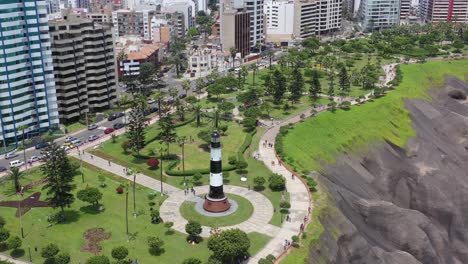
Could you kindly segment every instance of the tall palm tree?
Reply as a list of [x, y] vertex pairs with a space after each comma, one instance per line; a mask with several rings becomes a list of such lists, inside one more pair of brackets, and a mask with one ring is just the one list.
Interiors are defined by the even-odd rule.
[[153, 96], [153, 99], [157, 101], [158, 105], [158, 114], [161, 119], [161, 110], [162, 112], [161, 105], [162, 107], [161, 103], [164, 96], [164, 93], [161, 91], [157, 91], [159, 92], [155, 92]]
[[269, 69], [271, 72], [272, 60], [274, 56], [274, 52], [271, 50], [269, 50], [264, 53], [264, 57], [268, 58], [269, 60]]
[[21, 172], [19, 167], [11, 167], [9, 172], [8, 175], [12, 180], [14, 184], [15, 190], [17, 193], [20, 189], [20, 179], [22, 175], [22, 172]]
[[258, 69], [258, 67], [256, 63], [252, 64], [251, 63], [250, 67], [249, 67], [252, 72], [253, 76], [253, 86], [255, 86], [255, 81], [256, 73]]
[[186, 95], [188, 94], [188, 90], [190, 89], [191, 85], [190, 80], [186, 79], [183, 79], [181, 85], [182, 89], [184, 90]]
[[230, 50], [230, 52], [232, 60], [232, 67], [234, 67], [234, 60], [236, 56], [237, 52], [237, 49], [235, 47], [231, 47]]
[[198, 128], [200, 125], [201, 118], [202, 108], [200, 104], [196, 104], [195, 106], [194, 104], [194, 111], [196, 115], [196, 124]]

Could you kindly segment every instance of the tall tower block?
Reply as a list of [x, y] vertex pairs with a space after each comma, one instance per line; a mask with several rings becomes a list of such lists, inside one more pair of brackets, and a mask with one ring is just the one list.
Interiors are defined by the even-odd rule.
[[223, 212], [229, 209], [231, 205], [230, 204], [223, 190], [222, 162], [221, 147], [220, 136], [218, 132], [214, 131], [211, 138], [210, 149], [211, 149], [210, 154], [211, 158], [210, 163], [210, 186], [209, 193], [206, 195], [204, 204], [203, 206], [206, 211], [213, 212]]

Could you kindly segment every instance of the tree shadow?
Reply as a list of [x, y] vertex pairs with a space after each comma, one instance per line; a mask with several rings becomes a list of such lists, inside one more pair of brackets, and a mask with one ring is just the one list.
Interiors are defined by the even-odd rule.
[[8, 246], [5, 242], [1, 242], [0, 245], [0, 252], [4, 252], [4, 251], [8, 250]]
[[253, 189], [258, 192], [264, 191], [265, 190], [265, 186], [254, 186], [254, 188]]
[[77, 222], [80, 218], [81, 217], [79, 212], [75, 210], [65, 210], [64, 213], [65, 219], [61, 221], [58, 221], [57, 224], [66, 224], [70, 223]]
[[176, 232], [174, 230], [170, 229], [166, 231], [165, 234], [166, 235], [172, 235]]
[[165, 251], [165, 249], [163, 248], [159, 249], [150, 249], [148, 250], [150, 254], [151, 255], [155, 256], [159, 256], [163, 254]]
[[25, 250], [20, 248], [16, 249], [15, 249], [11, 251], [10, 256], [14, 258], [19, 258], [25, 255]]
[[84, 213], [95, 215], [100, 213], [103, 212], [99, 210], [99, 206], [93, 205], [90, 205], [86, 206], [80, 207], [80, 211]]

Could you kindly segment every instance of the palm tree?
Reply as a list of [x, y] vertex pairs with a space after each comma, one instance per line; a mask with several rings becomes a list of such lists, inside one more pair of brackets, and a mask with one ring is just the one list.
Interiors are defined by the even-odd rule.
[[253, 75], [253, 86], [255, 86], [255, 81], [256, 73], [258, 69], [258, 67], [256, 63], [250, 65], [250, 70], [252, 71]]
[[231, 47], [230, 50], [230, 52], [232, 60], [232, 67], [234, 67], [234, 60], [236, 56], [237, 52], [237, 49], [235, 47]]
[[183, 176], [184, 178], [183, 177], [184, 187], [186, 183], [185, 172], [185, 157], [184, 148], [186, 141], [186, 136], [183, 136], [178, 139], [179, 146], [180, 144], [182, 151], [182, 162]]
[[248, 71], [246, 66], [242, 66], [240, 70], [240, 73], [243, 79], [243, 83], [245, 83], [246, 79], [246, 78], [248, 75]]
[[[126, 61], [128, 58], [127, 54], [125, 52], [123, 48], [117, 55], [118, 68], [119, 67], [120, 69], [120, 62]], [[123, 68], [123, 65], [122, 66]]]
[[19, 181], [22, 175], [22, 172], [21, 172], [19, 167], [11, 167], [9, 172], [8, 175], [12, 180], [14, 184], [15, 190], [17, 193], [20, 189], [20, 181]]
[[184, 90], [186, 95], [188, 94], [188, 90], [190, 89], [191, 85], [190, 80], [186, 79], [183, 79], [181, 85], [182, 89]]
[[269, 60], [269, 69], [271, 72], [272, 59], [274, 56], [274, 52], [272, 50], [268, 50], [267, 52], [266, 50], [264, 57], [267, 57]]
[[158, 105], [158, 114], [160, 118], [161, 116], [161, 105], [162, 99], [164, 95], [162, 91], [157, 91], [159, 92], [155, 92], [153, 96], [153, 99], [157, 101]]
[[174, 102], [177, 95], [178, 95], [178, 91], [176, 87], [170, 87], [169, 90], [169, 95], [173, 98]]
[[198, 128], [200, 126], [200, 122], [201, 116], [202, 108], [200, 104], [196, 104], [195, 106], [194, 104], [194, 111], [196, 115], [196, 124]]

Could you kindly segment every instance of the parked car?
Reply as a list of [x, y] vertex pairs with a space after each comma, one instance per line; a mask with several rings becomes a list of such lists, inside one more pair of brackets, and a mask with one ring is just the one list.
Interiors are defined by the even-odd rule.
[[114, 130], [113, 128], [108, 128], [104, 130], [105, 135], [106, 134], [109, 134], [115, 131]]
[[116, 112], [118, 113], [113, 113], [108, 117], [108, 121], [112, 121], [116, 119], [124, 116], [124, 113], [122, 112]]
[[82, 143], [80, 140], [76, 140], [72, 142], [72, 145], [76, 147], [83, 145], [83, 141]]
[[34, 162], [39, 161], [39, 157], [37, 156], [32, 156], [28, 159], [28, 163], [30, 163], [30, 164]]
[[25, 164], [24, 163], [24, 162], [20, 160], [15, 160], [10, 162], [10, 167], [20, 167]]
[[7, 168], [2, 166], [0, 166], [0, 172], [3, 172], [7, 170]]
[[70, 150], [71, 148], [69, 146], [63, 145], [64, 146], [60, 147], [66, 151]]
[[100, 137], [97, 135], [92, 135], [88, 137], [88, 141], [92, 141], [91, 142], [98, 139]]
[[70, 137], [66, 137], [64, 141], [66, 143], [73, 142], [71, 141], [77, 140], [77, 138], [72, 136]]
[[114, 114], [117, 116], [115, 117], [119, 118], [124, 116], [125, 114], [123, 112], [119, 112]]
[[157, 102], [153, 99], [148, 99], [147, 102], [149, 104], [153, 104]]
[[178, 98], [179, 96], [179, 99], [182, 99], [188, 96], [187, 95], [186, 93], [182, 94], [179, 94]]
[[48, 146], [48, 143], [42, 142], [43, 143], [38, 143], [35, 145], [35, 149], [42, 149]]
[[124, 127], [125, 125], [122, 123], [117, 123], [113, 125], [113, 129], [116, 130]]
[[91, 124], [87, 126], [88, 130], [93, 130], [99, 127], [95, 124]]
[[12, 152], [5, 154], [5, 159], [10, 159], [18, 156], [18, 155], [17, 153], [13, 151], [14, 152]]

